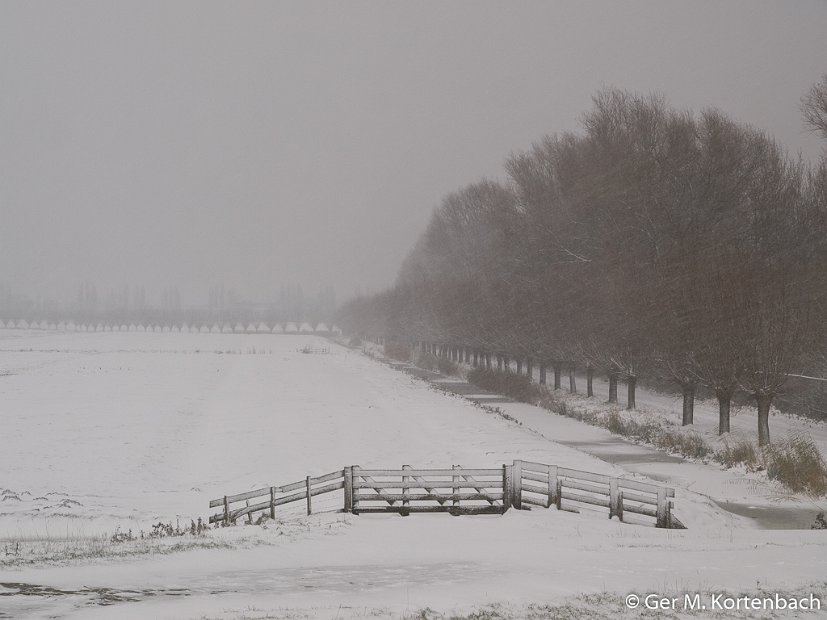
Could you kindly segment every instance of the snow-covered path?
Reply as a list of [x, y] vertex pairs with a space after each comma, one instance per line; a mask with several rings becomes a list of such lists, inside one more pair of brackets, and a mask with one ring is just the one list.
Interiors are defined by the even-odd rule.
[[[410, 373], [447, 391], [468, 397], [477, 402], [492, 403], [527, 428], [552, 441], [588, 454], [628, 471], [707, 497], [727, 511], [750, 519], [760, 527], [774, 529], [809, 529], [819, 511], [827, 510], [827, 498], [812, 498], [792, 495], [761, 476], [723, 469], [715, 463], [698, 463], [636, 443], [598, 427], [592, 426], [533, 405], [517, 402], [508, 398], [488, 393], [463, 381], [390, 361], [392, 367]], [[825, 434], [825, 425], [780, 414], [773, 418], [774, 423], [790, 432], [801, 432], [802, 428], [809, 430], [820, 440]], [[679, 410], [680, 400], [639, 390], [639, 403], [649, 403], [649, 407], [660, 412], [668, 411], [670, 401]], [[709, 425], [710, 411], [701, 416], [701, 425]], [[601, 392], [598, 388], [595, 392], [599, 401]], [[711, 409], [708, 404], [702, 404], [703, 409]]]

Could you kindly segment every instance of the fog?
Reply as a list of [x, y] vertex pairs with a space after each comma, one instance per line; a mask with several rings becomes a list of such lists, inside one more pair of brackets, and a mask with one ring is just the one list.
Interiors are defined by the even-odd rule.
[[669, 103], [698, 110], [711, 105], [769, 132], [796, 154], [814, 162], [822, 147], [800, 122], [799, 98], [827, 69], [827, 5], [823, 2], [519, 2], [377, 2], [192, 2], [74, 3], [4, 2], [0, 7], [0, 281], [17, 295], [74, 301], [81, 282], [93, 282], [100, 293], [142, 285], [150, 302], [159, 302], [164, 288], [177, 287], [185, 304], [206, 304], [210, 287], [232, 287], [240, 298], [266, 300], [292, 282], [311, 294], [333, 285], [339, 299], [391, 285], [403, 260], [443, 195], [483, 176], [502, 178], [502, 160], [544, 135], [574, 129], [596, 90], [604, 86], [663, 93]]

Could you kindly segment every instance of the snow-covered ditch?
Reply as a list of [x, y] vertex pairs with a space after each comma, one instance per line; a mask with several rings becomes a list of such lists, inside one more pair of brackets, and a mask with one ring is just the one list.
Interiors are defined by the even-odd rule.
[[[764, 531], [692, 490], [679, 487], [675, 511], [691, 529], [678, 531], [609, 521], [603, 511], [582, 510], [579, 514], [540, 509], [477, 517], [316, 514], [304, 517], [301, 506], [278, 513], [276, 522], [209, 530], [205, 534], [111, 542], [115, 532], [149, 532], [157, 522], [181, 523], [209, 515], [209, 499], [271, 484], [283, 484], [348, 465], [442, 467], [453, 464], [491, 468], [520, 458], [612, 475], [631, 475], [620, 458], [614, 465], [559, 441], [591, 441], [594, 428], [557, 416], [563, 425], [540, 428], [527, 409], [515, 411], [522, 425], [500, 417], [359, 354], [310, 336], [130, 333], [60, 333], [0, 331], [0, 397], [2, 421], [0, 528], [0, 616], [93, 618], [436, 617], [477, 612], [479, 617], [561, 617], [623, 614], [626, 593], [702, 591], [753, 592], [775, 589], [824, 592], [823, 569], [827, 538], [821, 531]], [[329, 347], [329, 353], [301, 354], [306, 347]]]

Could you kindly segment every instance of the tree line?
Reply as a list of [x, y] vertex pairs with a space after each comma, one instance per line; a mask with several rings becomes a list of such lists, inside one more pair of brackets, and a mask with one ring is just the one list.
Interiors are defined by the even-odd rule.
[[282, 286], [278, 295], [272, 295], [270, 301], [252, 301], [243, 299], [234, 289], [221, 284], [209, 288], [207, 305], [183, 305], [177, 285], [161, 289], [160, 304], [148, 302], [144, 285], [125, 286], [119, 291], [110, 289], [107, 294], [100, 295], [94, 282], [84, 281], [79, 285], [76, 303], [61, 303], [48, 298], [35, 298], [13, 294], [11, 287], [0, 280], [0, 320], [56, 323], [70, 320], [80, 324], [151, 324], [240, 323], [297, 324], [308, 323], [315, 329], [323, 323], [330, 327], [336, 308], [335, 289], [331, 286], [321, 287], [316, 295], [306, 295], [299, 283]]
[[[352, 299], [338, 310], [337, 323], [350, 333], [384, 335], [388, 340], [440, 342], [544, 360], [566, 360], [607, 373], [611, 382], [648, 377], [669, 378], [684, 394], [684, 424], [691, 424], [695, 391], [702, 387], [714, 393], [720, 406], [719, 433], [729, 432], [730, 405], [738, 389], [752, 396], [757, 404], [759, 444], [769, 443], [769, 410], [791, 371], [823, 362], [827, 327], [827, 156], [816, 166], [791, 156], [767, 134], [713, 109], [696, 114], [669, 107], [661, 96], [606, 89], [596, 94], [579, 131], [549, 136], [505, 160], [505, 181], [481, 180], [445, 196], [401, 268], [394, 286], [381, 294]], [[826, 138], [827, 76], [803, 98], [804, 121]]]

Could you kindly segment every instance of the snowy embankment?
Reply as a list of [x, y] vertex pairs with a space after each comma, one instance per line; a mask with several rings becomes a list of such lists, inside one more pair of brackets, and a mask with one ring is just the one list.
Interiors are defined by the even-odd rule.
[[[685, 498], [687, 492], [701, 495], [737, 514], [748, 517], [760, 527], [784, 529], [807, 529], [813, 524], [818, 513], [827, 510], [827, 496], [792, 492], [779, 482], [769, 479], [764, 468], [725, 467], [716, 459], [715, 452], [724, 446], [755, 441], [756, 411], [748, 406], [732, 408], [731, 433], [719, 437], [717, 401], [696, 401], [694, 425], [680, 427], [682, 398], [638, 388], [635, 411], [624, 411], [623, 405], [608, 405], [608, 380], [595, 376], [593, 397], [568, 393], [568, 379], [564, 390], [549, 390], [553, 408], [563, 406], [569, 411], [567, 416], [559, 415], [543, 407], [503, 399], [495, 405], [506, 417], [547, 438], [618, 465], [628, 473], [641, 475], [683, 489]], [[637, 426], [661, 429], [673, 437], [692, 437], [704, 446], [708, 453], [700, 458], [685, 458], [647, 443], [614, 434], [605, 428], [610, 415], [621, 421], [633, 421]], [[777, 441], [798, 437], [808, 438], [827, 461], [827, 424], [799, 416], [772, 410], [771, 426]], [[461, 378], [446, 376], [429, 378], [433, 384], [449, 392], [458, 391], [467, 398], [482, 397], [483, 402], [494, 394], [477, 393]], [[368, 356], [383, 358], [381, 348], [369, 343], [361, 347]], [[577, 384], [582, 390], [586, 378], [577, 375]], [[685, 509], [681, 518], [694, 519]], [[461, 367], [461, 375], [471, 369], [467, 365]], [[536, 370], [534, 380], [539, 382]]]
[[505, 617], [525, 617], [527, 605], [572, 605], [590, 615], [620, 611], [627, 592], [803, 590], [820, 587], [827, 537], [819, 531], [761, 531], [696, 494], [679, 492], [675, 512], [691, 529], [678, 531], [609, 521], [603, 511], [562, 512], [540, 509], [480, 517], [301, 514], [302, 506], [280, 512], [276, 523], [213, 530], [201, 537], [119, 543], [77, 559], [55, 554], [39, 564], [37, 546], [132, 529], [148, 531], [153, 523], [207, 517], [209, 499], [266, 485], [290, 482], [352, 464], [365, 466], [497, 466], [521, 458], [613, 475], [628, 475], [622, 468], [555, 441], [555, 433], [518, 425], [352, 351], [332, 345], [328, 354], [302, 354], [298, 350], [319, 340], [311, 336], [130, 333], [67, 334], [0, 330], [0, 381], [4, 449], [0, 453], [0, 490], [9, 491], [0, 506], [0, 589], [0, 617], [236, 618], [241, 617], [414, 617], [421, 609], [467, 612], [494, 603]]

